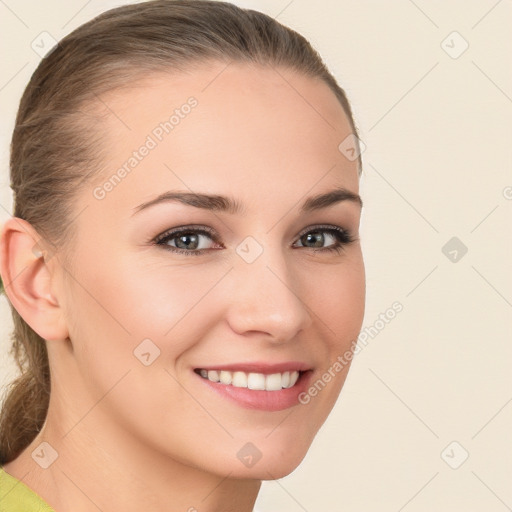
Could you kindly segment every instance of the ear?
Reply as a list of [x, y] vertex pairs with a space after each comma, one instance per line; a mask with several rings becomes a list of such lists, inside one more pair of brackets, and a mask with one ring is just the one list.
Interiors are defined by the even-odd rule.
[[[56, 296], [52, 293], [52, 281], [57, 277], [50, 272], [56, 268], [56, 257], [29, 222], [16, 217], [10, 217], [2, 227], [0, 241], [0, 271], [6, 295], [14, 307], [30, 327], [45, 340], [63, 340], [69, 336], [63, 313]], [[52, 266], [48, 265], [51, 259]]]

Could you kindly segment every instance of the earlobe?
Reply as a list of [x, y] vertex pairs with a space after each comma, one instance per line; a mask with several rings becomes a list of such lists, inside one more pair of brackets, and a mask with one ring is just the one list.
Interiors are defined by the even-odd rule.
[[31, 224], [24, 220], [16, 217], [10, 217], [2, 227], [0, 242], [0, 272], [4, 286], [5, 293], [14, 307], [32, 329], [43, 338], [47, 340], [66, 339], [69, 334], [63, 317], [62, 310], [57, 297], [52, 292], [52, 272], [55, 268], [55, 264], [50, 266], [49, 261], [52, 255], [40, 243], [41, 238]]

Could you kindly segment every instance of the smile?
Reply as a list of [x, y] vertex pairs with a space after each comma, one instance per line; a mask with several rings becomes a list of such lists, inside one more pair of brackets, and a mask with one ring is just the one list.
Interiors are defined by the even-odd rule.
[[293, 387], [297, 382], [300, 376], [301, 372], [296, 370], [277, 373], [268, 374], [238, 371], [197, 369], [196, 372], [203, 378], [212, 382], [240, 388], [246, 388], [252, 390], [278, 391]]
[[221, 365], [208, 368], [195, 368], [194, 372], [201, 383], [218, 395], [243, 408], [264, 411], [279, 411], [295, 406], [299, 404], [298, 397], [307, 387], [313, 373], [313, 368], [305, 362], [291, 362], [271, 364], [265, 363], [240, 363]]

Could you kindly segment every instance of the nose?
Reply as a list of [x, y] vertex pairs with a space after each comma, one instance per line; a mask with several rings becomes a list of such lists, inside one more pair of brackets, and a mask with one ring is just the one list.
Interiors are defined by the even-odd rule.
[[271, 257], [266, 250], [267, 257], [261, 257], [251, 264], [241, 261], [237, 262], [234, 269], [230, 272], [231, 286], [230, 306], [227, 312], [227, 320], [233, 331], [240, 335], [258, 337], [264, 336], [267, 340], [277, 343], [284, 343], [294, 339], [300, 331], [307, 328], [312, 323], [312, 312], [307, 303], [307, 298], [300, 295], [301, 276], [306, 284], [309, 280], [306, 275], [299, 276], [286, 263], [283, 255], [276, 251]]

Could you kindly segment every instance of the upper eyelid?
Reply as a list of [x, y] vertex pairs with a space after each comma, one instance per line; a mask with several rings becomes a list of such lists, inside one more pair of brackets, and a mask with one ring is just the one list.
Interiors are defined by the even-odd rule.
[[195, 232], [195, 233], [199, 232], [199, 234], [208, 234], [211, 238], [215, 240], [219, 238], [215, 230], [201, 225], [195, 225], [193, 226], [187, 226], [172, 228], [164, 231], [152, 239], [152, 241], [159, 241], [166, 238], [171, 237], [175, 237], [181, 233]]

